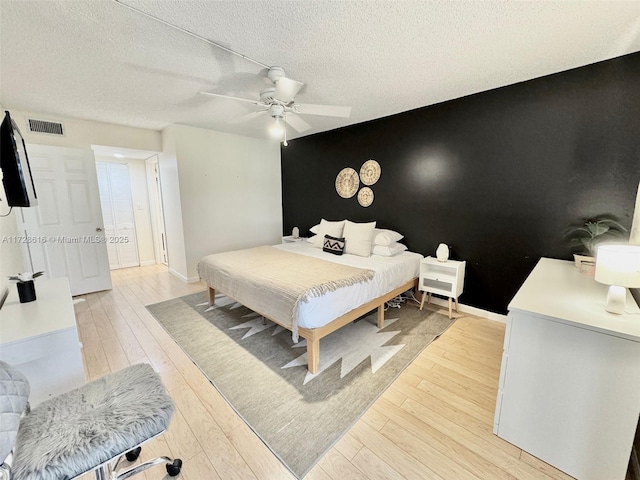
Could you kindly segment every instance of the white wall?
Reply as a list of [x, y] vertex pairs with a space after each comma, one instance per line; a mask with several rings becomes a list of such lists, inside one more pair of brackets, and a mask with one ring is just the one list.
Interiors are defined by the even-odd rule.
[[[12, 109], [10, 105], [3, 105], [1, 111], [9, 110], [24, 138], [26, 143], [89, 149], [95, 144], [144, 150], [159, 151], [162, 145], [161, 133], [157, 131], [123, 126], [53, 115], [47, 115], [16, 110]], [[9, 217], [0, 218], [0, 292], [7, 283], [6, 276], [23, 271], [23, 251], [19, 244], [2, 243], [4, 237], [17, 235], [16, 208]], [[45, 134], [39, 134], [28, 132], [26, 118], [63, 122], [65, 129], [65, 136], [61, 137]], [[9, 210], [4, 201], [0, 203], [0, 215], [4, 214]], [[0, 196], [4, 198], [4, 190], [0, 187]]]
[[96, 155], [96, 161], [121, 164], [127, 164], [129, 172], [134, 213], [136, 233], [140, 265], [156, 264], [151, 219], [149, 196], [147, 185], [145, 160], [141, 159], [122, 158], [118, 158]]
[[[280, 243], [282, 232], [282, 211], [280, 150], [278, 141], [263, 140], [197, 128], [174, 125], [162, 131], [163, 143], [163, 153], [160, 157], [160, 170], [169, 254], [169, 266], [176, 273], [191, 281], [198, 280], [197, 263], [202, 257], [208, 254], [260, 245]], [[179, 238], [178, 224], [183, 228], [183, 240]], [[176, 250], [184, 250], [175, 263]]]
[[170, 272], [188, 282], [187, 264], [182, 214], [181, 195], [176, 148], [176, 143], [173, 133], [175, 127], [169, 127], [162, 132], [162, 153], [160, 153], [158, 165], [161, 185], [167, 246], [168, 265]]

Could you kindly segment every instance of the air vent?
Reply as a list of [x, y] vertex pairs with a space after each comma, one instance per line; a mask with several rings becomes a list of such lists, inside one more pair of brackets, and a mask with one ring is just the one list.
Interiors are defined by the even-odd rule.
[[28, 119], [29, 132], [39, 133], [43, 133], [55, 135], [64, 135], [63, 123], [32, 119]]

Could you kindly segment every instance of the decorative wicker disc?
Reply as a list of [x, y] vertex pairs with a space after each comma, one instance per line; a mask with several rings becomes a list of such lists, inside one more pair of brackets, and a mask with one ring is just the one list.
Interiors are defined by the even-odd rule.
[[370, 159], [363, 164], [360, 170], [360, 179], [364, 185], [370, 186], [376, 183], [379, 179], [381, 175], [381, 168], [378, 162], [374, 160]]
[[354, 196], [358, 190], [359, 184], [359, 180], [358, 173], [352, 168], [347, 167], [340, 171], [336, 178], [335, 186], [338, 194], [343, 198], [350, 198]]
[[357, 197], [358, 201], [362, 207], [366, 207], [370, 206], [373, 202], [374, 198], [374, 194], [371, 188], [367, 187], [364, 187], [360, 189]]

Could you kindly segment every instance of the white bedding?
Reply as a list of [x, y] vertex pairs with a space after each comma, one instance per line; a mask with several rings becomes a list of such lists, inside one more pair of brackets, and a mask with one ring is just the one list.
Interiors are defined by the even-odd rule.
[[375, 255], [368, 257], [363, 257], [347, 254], [340, 256], [329, 254], [307, 242], [301, 241], [274, 246], [281, 249], [355, 267], [369, 269], [375, 271], [374, 277], [371, 281], [341, 288], [337, 290], [301, 303], [299, 307], [298, 326], [305, 328], [318, 328], [328, 323], [338, 317], [400, 286], [418, 276], [420, 263], [423, 256], [417, 253], [406, 251], [392, 257], [386, 257]]

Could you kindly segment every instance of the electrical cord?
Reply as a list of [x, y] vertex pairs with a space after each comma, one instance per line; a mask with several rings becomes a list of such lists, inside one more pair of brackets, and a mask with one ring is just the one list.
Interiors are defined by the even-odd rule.
[[403, 304], [408, 303], [406, 302], [412, 300], [417, 303], [421, 303], [416, 299], [413, 289], [411, 289], [393, 298], [386, 302], [385, 301], [384, 311], [386, 311], [390, 308], [401, 308]]
[[9, 211], [8, 213], [4, 215], [0, 215], [0, 217], [6, 217], [10, 215], [12, 211], [13, 207], [10, 207]]

